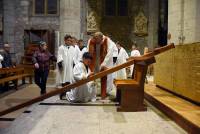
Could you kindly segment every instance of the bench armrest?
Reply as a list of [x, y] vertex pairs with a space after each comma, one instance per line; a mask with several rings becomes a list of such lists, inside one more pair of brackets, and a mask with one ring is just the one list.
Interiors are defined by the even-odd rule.
[[139, 87], [139, 83], [137, 81], [133, 80], [129, 79], [131, 80], [114, 80], [114, 84], [117, 88], [124, 87]]

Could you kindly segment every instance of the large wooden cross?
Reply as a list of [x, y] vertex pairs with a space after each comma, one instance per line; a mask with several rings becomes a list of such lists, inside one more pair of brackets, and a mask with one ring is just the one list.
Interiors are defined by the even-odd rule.
[[117, 71], [124, 68], [128, 67], [136, 62], [142, 61], [153, 57], [158, 54], [173, 48], [175, 48], [175, 46], [173, 44], [162, 47], [158, 48], [157, 48], [151, 52], [148, 53], [139, 57], [132, 57], [125, 63], [114, 67], [98, 73], [86, 79], [78, 81], [78, 82], [71, 84], [59, 89], [55, 88], [54, 90], [49, 92], [45, 94], [28, 101], [18, 105], [12, 107], [7, 109], [0, 112], [0, 116], [2, 116], [9, 113], [17, 110], [35, 103], [51, 97], [68, 91], [82, 85], [88, 83], [86, 82], [92, 81], [99, 78], [103, 78], [102, 77]]

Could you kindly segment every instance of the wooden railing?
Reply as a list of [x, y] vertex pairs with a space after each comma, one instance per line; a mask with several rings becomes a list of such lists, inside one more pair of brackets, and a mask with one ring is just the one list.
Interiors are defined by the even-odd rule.
[[92, 81], [96, 79], [100, 78], [107, 75], [122, 69], [128, 67], [136, 62], [142, 61], [153, 57], [158, 54], [173, 48], [176, 47], [173, 45], [169, 45], [162, 47], [158, 48], [151, 52], [142, 56], [138, 57], [131, 58], [125, 63], [114, 67], [98, 73], [86, 79], [78, 81], [78, 82], [71, 84], [59, 89], [55, 88], [56, 89], [45, 94], [28, 101], [18, 105], [12, 107], [7, 109], [0, 112], [0, 116], [4, 115], [22, 108], [30, 105], [48, 98], [70, 90], [87, 83], [87, 82]]

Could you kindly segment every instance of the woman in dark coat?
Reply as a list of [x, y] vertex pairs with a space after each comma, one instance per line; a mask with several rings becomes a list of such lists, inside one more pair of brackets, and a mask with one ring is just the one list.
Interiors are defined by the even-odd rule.
[[35, 72], [35, 83], [40, 87], [41, 91], [41, 95], [45, 94], [46, 92], [46, 84], [49, 72], [49, 68], [50, 68], [49, 64], [50, 60], [57, 62], [56, 61], [56, 57], [53, 55], [47, 50], [48, 46], [46, 43], [46, 42], [41, 41], [40, 44], [40, 49], [34, 53], [33, 57], [32, 58], [34, 64]]

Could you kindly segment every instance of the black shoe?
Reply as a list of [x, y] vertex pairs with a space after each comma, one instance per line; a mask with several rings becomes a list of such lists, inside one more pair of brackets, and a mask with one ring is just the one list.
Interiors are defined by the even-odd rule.
[[116, 102], [118, 102], [117, 98], [113, 98], [112, 100], [111, 98], [111, 101]]
[[59, 96], [60, 100], [63, 100], [63, 95], [64, 97], [65, 93], [61, 93]]
[[42, 95], [46, 94], [46, 91], [41, 91], [40, 94]]
[[61, 101], [62, 99], [62, 94], [59, 94], [59, 97]]

